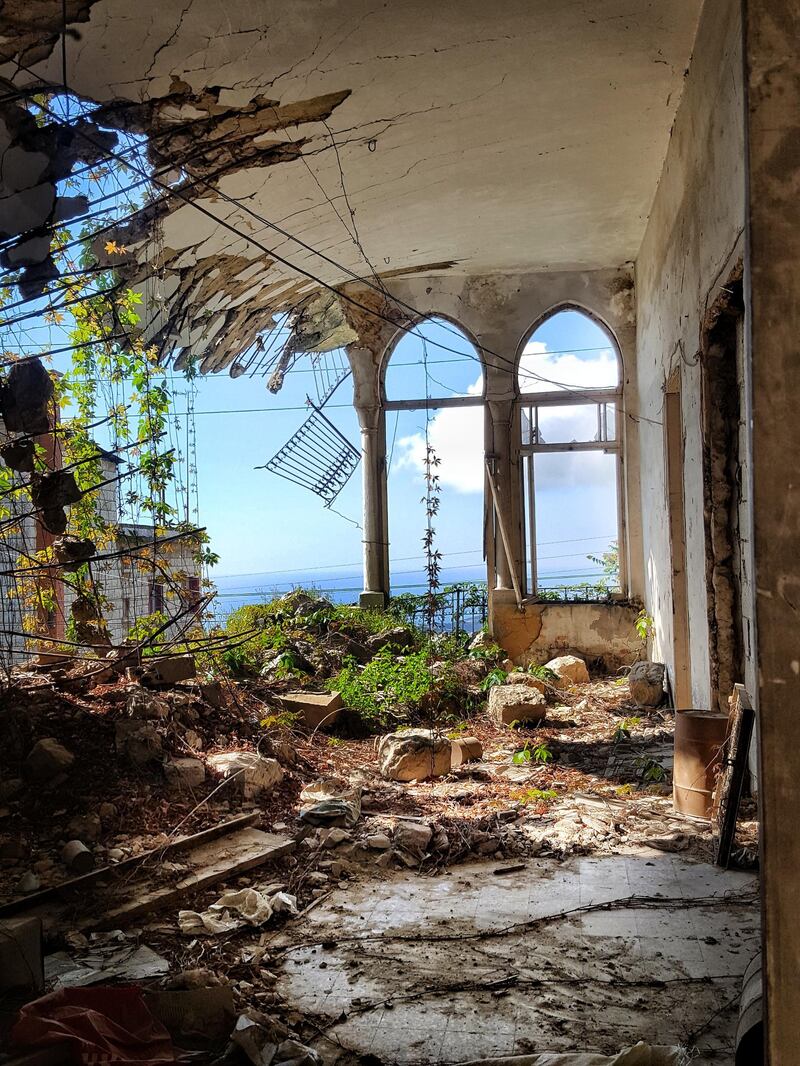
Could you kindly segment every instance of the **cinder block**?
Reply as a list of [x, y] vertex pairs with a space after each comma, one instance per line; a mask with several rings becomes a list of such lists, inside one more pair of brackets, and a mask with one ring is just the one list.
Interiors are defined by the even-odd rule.
[[44, 978], [41, 918], [27, 916], [5, 919], [0, 922], [0, 990], [29, 990], [36, 993], [42, 992], [44, 988]]

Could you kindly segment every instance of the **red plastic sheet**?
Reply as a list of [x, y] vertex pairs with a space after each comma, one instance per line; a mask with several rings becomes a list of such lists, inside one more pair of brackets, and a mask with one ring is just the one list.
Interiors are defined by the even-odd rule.
[[157, 1066], [179, 1062], [168, 1031], [149, 1011], [138, 988], [134, 986], [61, 989], [28, 1004], [21, 1011], [11, 1033], [12, 1044], [18, 1048], [30, 1048], [65, 1042], [70, 1046], [73, 1062], [94, 1066], [140, 1066], [145, 1063]]

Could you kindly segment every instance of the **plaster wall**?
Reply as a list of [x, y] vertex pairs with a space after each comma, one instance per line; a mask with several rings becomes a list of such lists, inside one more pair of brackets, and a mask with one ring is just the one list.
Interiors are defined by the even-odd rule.
[[666, 501], [666, 463], [662, 420], [665, 382], [676, 369], [680, 374], [683, 405], [685, 529], [692, 705], [699, 708], [711, 706], [706, 580], [702, 454], [700, 336], [705, 313], [741, 254], [745, 196], [741, 27], [739, 5], [735, 0], [719, 0], [705, 5], [686, 82], [636, 267], [637, 315], [637, 366], [641, 420], [639, 426], [645, 603], [655, 622], [653, 657], [665, 662], [674, 677], [670, 543]]
[[513, 599], [502, 593], [495, 593], [491, 600], [489, 620], [490, 629], [494, 638], [517, 665], [542, 664], [561, 654], [574, 653], [611, 671], [634, 662], [643, 656], [644, 647], [634, 628], [638, 608], [630, 604], [526, 603], [520, 612]]

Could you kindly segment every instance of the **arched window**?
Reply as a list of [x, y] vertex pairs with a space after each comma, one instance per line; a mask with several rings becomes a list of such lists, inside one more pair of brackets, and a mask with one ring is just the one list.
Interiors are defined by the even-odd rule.
[[482, 362], [474, 345], [457, 326], [444, 318], [430, 317], [399, 337], [384, 366], [383, 388], [386, 417], [386, 455], [390, 573], [393, 592], [418, 594], [426, 590], [425, 559], [421, 544], [425, 528], [426, 456], [429, 445], [437, 461], [433, 471], [438, 479], [439, 509], [432, 522], [435, 529], [435, 550], [441, 552], [440, 589], [486, 580], [483, 559], [483, 452], [484, 430]]
[[622, 592], [624, 576], [620, 573], [621, 523], [620, 519], [621, 453], [619, 410], [621, 395], [621, 367], [616, 344], [608, 332], [584, 312], [571, 308], [554, 312], [538, 325], [522, 349], [518, 366], [520, 450], [524, 493], [528, 593], [544, 599], [587, 600], [604, 599]]

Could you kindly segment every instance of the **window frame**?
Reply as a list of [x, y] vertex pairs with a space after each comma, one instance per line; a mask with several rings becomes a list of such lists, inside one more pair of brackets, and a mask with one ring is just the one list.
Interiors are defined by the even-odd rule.
[[[534, 325], [521, 346], [517, 362], [517, 386], [519, 390], [519, 363], [526, 346], [545, 322], [566, 311], [573, 311], [584, 315], [606, 334], [617, 361], [617, 385], [582, 389], [577, 387], [533, 392], [518, 392], [515, 405], [517, 413], [515, 431], [519, 462], [522, 540], [524, 561], [523, 574], [527, 597], [539, 601], [538, 566], [536, 540], [535, 455], [565, 453], [579, 451], [597, 451], [615, 455], [617, 528], [616, 539], [619, 563], [619, 592], [610, 594], [610, 599], [625, 599], [628, 594], [628, 577], [626, 563], [624, 505], [624, 424], [622, 357], [618, 344], [606, 326], [583, 308], [569, 305], [557, 307]], [[548, 407], [577, 406], [596, 407], [598, 414], [598, 440], [549, 443], [531, 440], [523, 443], [523, 416], [527, 409], [530, 426], [538, 428], [538, 409]], [[608, 439], [608, 405], [614, 405], [614, 439]], [[566, 600], [556, 602], [581, 602]]]

